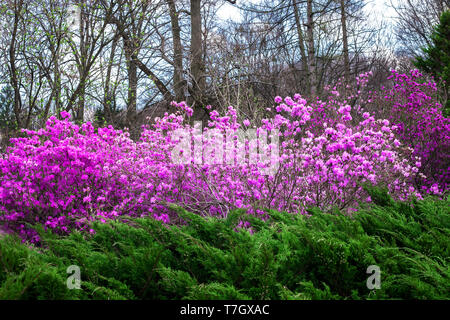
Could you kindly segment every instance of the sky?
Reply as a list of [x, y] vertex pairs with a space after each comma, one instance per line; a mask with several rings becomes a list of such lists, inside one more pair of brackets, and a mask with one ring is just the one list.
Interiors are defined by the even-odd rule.
[[[397, 4], [400, 0], [366, 0], [366, 5], [364, 9], [366, 11], [368, 19], [365, 22], [368, 27], [379, 28], [377, 27], [383, 26], [385, 32], [381, 34], [382, 43], [378, 42], [373, 44], [373, 49], [378, 49], [383, 48], [387, 56], [395, 51], [388, 37], [392, 33], [388, 31], [395, 23], [396, 11], [392, 8], [392, 4]], [[225, 0], [222, 0], [223, 4], [221, 8], [217, 12], [219, 19], [224, 20], [232, 19], [236, 22], [240, 22], [241, 10], [236, 7]], [[238, 7], [249, 2], [256, 3], [260, 2], [262, 0], [236, 0]], [[372, 51], [372, 48], [367, 49]], [[383, 22], [383, 24], [379, 23]]]
[[[384, 20], [387, 19], [393, 19], [395, 16], [395, 11], [389, 7], [390, 0], [369, 0], [367, 5], [365, 9], [369, 13], [374, 13], [380, 18]], [[223, 0], [224, 4], [219, 10], [218, 13], [219, 18], [223, 20], [231, 19], [235, 21], [239, 21], [240, 14], [240, 10], [235, 6], [224, 0]], [[249, 2], [256, 3], [260, 0], [237, 0], [237, 5], [241, 5]], [[397, 2], [396, 0], [392, 2]]]
[[[223, 0], [224, 3], [217, 13], [220, 19], [224, 20], [231, 19], [235, 21], [239, 21], [240, 13], [240, 9], [239, 9], [225, 0]], [[256, 3], [260, 1], [258, 0], [236, 0], [236, 5], [241, 5], [245, 3]]]

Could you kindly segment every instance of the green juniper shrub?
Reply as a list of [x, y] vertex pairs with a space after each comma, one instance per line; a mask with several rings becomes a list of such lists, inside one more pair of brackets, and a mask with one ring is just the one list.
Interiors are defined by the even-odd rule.
[[[251, 299], [449, 299], [450, 285], [449, 253], [450, 224], [449, 199], [430, 198], [420, 201], [394, 202], [384, 190], [368, 188], [374, 203], [364, 204], [351, 216], [335, 211], [326, 214], [313, 207], [307, 216], [271, 211], [267, 212], [268, 218], [265, 222], [238, 210], [231, 213], [226, 219], [204, 218], [178, 207], [172, 206], [186, 223], [180, 226], [168, 225], [150, 218], [121, 218], [115, 221], [93, 224], [94, 234], [75, 232], [63, 237], [36, 227], [42, 239], [40, 248], [30, 245], [11, 235], [0, 237], [0, 299]], [[378, 265], [381, 271], [381, 289], [369, 290], [365, 284], [369, 275], [366, 271], [369, 265]], [[67, 268], [70, 264], [79, 266], [81, 273], [81, 290], [67, 288]], [[252, 224], [253, 233], [236, 227], [243, 218]]]
[[213, 283], [195, 285], [190, 288], [188, 295], [184, 297], [184, 299], [195, 300], [250, 300], [249, 297], [239, 292], [234, 286], [227, 284], [212, 282]]

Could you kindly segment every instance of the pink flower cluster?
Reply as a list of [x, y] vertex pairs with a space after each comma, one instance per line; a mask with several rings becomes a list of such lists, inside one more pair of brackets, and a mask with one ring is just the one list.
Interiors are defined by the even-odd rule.
[[404, 144], [414, 149], [414, 155], [421, 158], [422, 165], [420, 171], [426, 178], [420, 176], [416, 177], [417, 184], [421, 186], [424, 191], [441, 193], [448, 189], [450, 178], [450, 118], [443, 117], [443, 107], [439, 102], [436, 83], [427, 79], [417, 70], [413, 70], [408, 74], [402, 74], [393, 70], [389, 78], [392, 82], [392, 86], [371, 94], [371, 105], [377, 105], [377, 116], [384, 117], [397, 126], [396, 133]]

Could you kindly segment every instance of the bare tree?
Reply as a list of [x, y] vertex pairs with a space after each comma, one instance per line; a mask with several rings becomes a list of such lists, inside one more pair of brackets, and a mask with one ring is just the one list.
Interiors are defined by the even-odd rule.
[[342, 29], [343, 51], [344, 60], [345, 80], [348, 83], [350, 80], [350, 73], [349, 52], [348, 44], [347, 25], [347, 16], [346, 11], [345, 0], [340, 0], [341, 25]]
[[181, 101], [185, 99], [184, 94], [185, 86], [185, 82], [183, 78], [183, 47], [181, 41], [181, 29], [179, 21], [179, 13], [177, 10], [175, 0], [166, 0], [169, 10], [172, 31], [173, 41], [173, 66], [174, 70], [173, 81], [173, 85], [175, 94], [175, 98], [177, 101]]
[[413, 56], [420, 56], [422, 53], [421, 48], [430, 45], [430, 35], [433, 29], [439, 22], [440, 15], [445, 11], [450, 9], [450, 0], [399, 0], [395, 3], [391, 2], [391, 7], [395, 10], [397, 17], [395, 32], [398, 43], [398, 49], [401, 53]]
[[[114, 36], [111, 32], [110, 34], [106, 33], [108, 24], [106, 20], [102, 18], [102, 12], [98, 5], [97, 1], [77, 0], [76, 5], [78, 9], [79, 19], [78, 23], [73, 30], [67, 34], [67, 43], [71, 50], [77, 71], [76, 81], [73, 85], [73, 89], [68, 93], [67, 98], [68, 102], [65, 108], [68, 111], [73, 110], [75, 114], [75, 119], [82, 122], [84, 119], [86, 92], [89, 82], [96, 79], [94, 78], [92, 72], [99, 57], [105, 47], [113, 40]], [[79, 103], [75, 109], [74, 106], [77, 101]], [[109, 15], [113, 13], [109, 11], [105, 14]]]

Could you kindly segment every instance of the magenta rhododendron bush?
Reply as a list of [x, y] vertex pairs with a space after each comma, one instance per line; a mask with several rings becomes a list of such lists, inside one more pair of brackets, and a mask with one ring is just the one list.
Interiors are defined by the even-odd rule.
[[371, 98], [371, 104], [383, 105], [383, 108], [376, 108], [376, 114], [381, 117], [385, 117], [398, 127], [396, 132], [399, 136], [400, 141], [413, 148], [414, 154], [422, 159], [421, 171], [427, 178], [418, 178], [418, 182], [425, 191], [433, 190], [442, 192], [448, 189], [450, 178], [450, 119], [445, 117], [442, 112], [443, 105], [438, 102], [436, 83], [425, 78], [425, 76], [416, 70], [412, 70], [409, 74], [403, 74], [393, 71], [389, 78], [393, 84], [391, 88], [384, 88], [378, 92], [373, 92]]
[[[71, 122], [69, 113], [62, 112], [62, 121], [51, 116], [45, 128], [37, 131], [25, 130], [27, 137], [11, 139], [12, 145], [0, 160], [1, 179], [0, 196], [0, 219], [25, 238], [36, 242], [40, 240], [28, 224], [39, 223], [59, 233], [66, 233], [73, 229], [90, 230], [90, 221], [108, 219], [123, 215], [138, 217], [149, 216], [167, 223], [181, 223], [169, 204], [174, 203], [200, 215], [225, 217], [231, 209], [242, 208], [250, 214], [265, 218], [264, 209], [275, 209], [289, 213], [305, 214], [308, 207], [316, 206], [326, 211], [336, 207], [352, 213], [360, 201], [369, 202], [369, 198], [363, 187], [364, 183], [386, 186], [395, 198], [421, 197], [417, 185], [417, 178], [428, 179], [420, 170], [427, 154], [414, 148], [399, 125], [401, 119], [379, 119], [364, 109], [364, 103], [353, 103], [335, 90], [327, 101], [314, 101], [310, 104], [298, 94], [291, 98], [276, 97], [271, 116], [258, 123], [253, 123], [247, 119], [240, 121], [234, 108], [229, 106], [227, 114], [222, 115], [208, 106], [210, 118], [203, 129], [199, 123], [191, 124], [192, 109], [183, 102], [173, 104], [177, 111], [156, 120], [155, 124], [143, 127], [140, 139], [134, 142], [127, 132], [108, 127], [95, 129], [89, 122], [79, 126]], [[360, 76], [358, 85], [364, 86], [369, 75]], [[251, 228], [248, 222], [242, 221], [237, 228]]]

